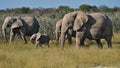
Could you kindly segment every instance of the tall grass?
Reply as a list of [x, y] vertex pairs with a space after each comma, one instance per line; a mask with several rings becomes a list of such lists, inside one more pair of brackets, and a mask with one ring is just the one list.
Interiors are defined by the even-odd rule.
[[43, 46], [39, 48], [35, 48], [35, 46], [29, 42], [27, 43], [29, 44], [22, 44], [24, 43], [20, 40], [19, 39], [10, 44], [8, 43], [3, 43], [6, 41], [0, 41], [0, 68], [81, 68], [86, 67], [84, 68], [93, 67], [99, 67], [97, 66], [104, 67], [120, 67], [120, 38], [120, 33], [114, 33], [113, 44], [113, 48], [111, 49], [108, 48], [106, 43], [103, 39], [104, 44], [103, 42], [104, 47], [105, 48], [101, 49], [98, 48], [96, 43], [94, 43], [90, 44], [90, 48], [80, 48], [79, 50], [75, 48], [75, 43], [69, 46], [67, 43], [67, 41], [64, 50], [61, 50], [59, 45], [55, 44], [55, 41], [50, 41], [50, 48], [46, 48], [48, 47], [43, 45]]

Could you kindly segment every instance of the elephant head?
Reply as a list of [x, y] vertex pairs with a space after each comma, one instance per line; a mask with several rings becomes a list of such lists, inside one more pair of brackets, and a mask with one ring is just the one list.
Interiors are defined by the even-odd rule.
[[83, 25], [84, 25], [88, 22], [88, 18], [86, 14], [82, 12], [78, 12], [78, 13], [75, 19], [73, 28], [75, 31], [80, 30], [81, 27], [82, 29]]
[[12, 29], [23, 26], [22, 22], [20, 17], [6, 17], [2, 26], [2, 31], [3, 35], [7, 42], [6, 32], [6, 28], [9, 27]]
[[62, 49], [64, 46], [65, 36], [68, 31], [68, 29], [72, 29], [76, 31], [80, 30], [80, 29], [88, 20], [87, 16], [84, 12], [80, 11], [74, 11], [76, 12], [72, 12], [65, 15], [63, 19], [61, 33], [61, 45]]
[[30, 40], [32, 43], [36, 43], [34, 42], [37, 41], [40, 39], [41, 35], [41, 33], [35, 33], [37, 34], [33, 34], [30, 38]]

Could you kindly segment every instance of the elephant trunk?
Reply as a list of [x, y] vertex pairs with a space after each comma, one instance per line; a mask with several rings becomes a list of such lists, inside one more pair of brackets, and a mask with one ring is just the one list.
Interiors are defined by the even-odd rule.
[[60, 36], [60, 32], [58, 31], [56, 31], [56, 41], [59, 41]]
[[35, 44], [37, 36], [38, 35], [34, 34], [30, 37], [30, 43], [31, 41], [34, 45]]
[[2, 27], [2, 31], [3, 37], [4, 37], [7, 42], [8, 40], [6, 34], [6, 29], [3, 25]]

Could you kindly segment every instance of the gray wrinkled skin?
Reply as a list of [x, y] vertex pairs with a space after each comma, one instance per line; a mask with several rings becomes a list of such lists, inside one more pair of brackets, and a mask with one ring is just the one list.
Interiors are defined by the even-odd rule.
[[[60, 40], [61, 31], [62, 23], [63, 19], [61, 19], [57, 21], [56, 24], [55, 35], [56, 33], [56, 40], [58, 43], [58, 40], [60, 44], [61, 38]], [[72, 42], [72, 37], [75, 37], [76, 36], [76, 32], [74, 31], [72, 30], [74, 29], [69, 29], [66, 35], [65, 39], [68, 39], [68, 43], [71, 44]]]
[[37, 34], [33, 34], [30, 38], [30, 40], [34, 45], [35, 43], [35, 47], [38, 47], [40, 45], [41, 47], [42, 44], [46, 44], [48, 47], [49, 49], [49, 40], [50, 40], [48, 35], [47, 34], [35, 33]]
[[88, 15], [81, 11], [74, 11], [76, 12], [72, 12], [65, 15], [63, 19], [61, 31], [61, 48], [65, 47], [64, 46], [65, 36], [66, 35], [69, 28], [71, 28], [76, 31], [76, 47], [79, 48], [80, 46], [84, 46], [85, 37], [86, 38], [87, 38], [91, 40], [95, 40], [97, 42], [98, 46], [98, 47], [102, 48], [103, 47], [101, 41], [99, 40], [104, 39], [107, 41], [108, 47], [110, 47], [111, 49], [112, 45], [111, 41], [113, 32], [112, 31], [112, 23], [111, 21], [105, 14], [101, 13], [96, 13], [88, 14]]
[[2, 26], [2, 31], [3, 35], [7, 42], [6, 32], [6, 28], [10, 27], [10, 41], [11, 43], [14, 39], [16, 34], [19, 34], [22, 39], [23, 39], [24, 43], [27, 43], [27, 41], [25, 37], [26, 36], [31, 36], [33, 34], [38, 32], [39, 30], [39, 24], [36, 18], [35, 17], [31, 17], [28, 16], [24, 17], [6, 17]]

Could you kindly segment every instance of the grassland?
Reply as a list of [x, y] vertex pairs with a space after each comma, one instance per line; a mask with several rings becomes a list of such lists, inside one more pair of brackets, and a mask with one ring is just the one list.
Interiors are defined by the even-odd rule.
[[[57, 12], [46, 13], [42, 15], [39, 13], [33, 12], [35, 13], [29, 14], [20, 14], [4, 13], [0, 13], [1, 17], [0, 15], [0, 68], [80, 68], [99, 67], [115, 67], [120, 68], [120, 30], [120, 12], [110, 13], [106, 13], [106, 14], [111, 20], [113, 24], [113, 31], [115, 31], [112, 42], [113, 44], [113, 48], [111, 49], [108, 48], [106, 43], [103, 39], [102, 42], [104, 46], [104, 48], [103, 49], [99, 49], [94, 41], [90, 42], [88, 41], [86, 42], [87, 46], [89, 43], [90, 47], [91, 48], [84, 48], [76, 49], [75, 45], [75, 41], [73, 39], [73, 44], [69, 46], [66, 41], [64, 50], [61, 50], [60, 46], [54, 41], [55, 37], [54, 31], [55, 29], [55, 24], [58, 19], [62, 18], [63, 15], [67, 13], [68, 12], [63, 13], [59, 12], [55, 11]], [[28, 41], [28, 44], [23, 44], [23, 43], [20, 38], [16, 38], [14, 42], [10, 44], [5, 42], [3, 39], [1, 27], [4, 20], [6, 16], [35, 16], [38, 20], [40, 23], [40, 31], [41, 33], [45, 33], [49, 34], [51, 39], [50, 44], [50, 48], [48, 48], [45, 46], [44, 46], [40, 48], [35, 48], [35, 46]]]
[[2, 40], [0, 42], [0, 68], [80, 68], [97, 67], [99, 66], [104, 67], [120, 67], [120, 33], [114, 33], [113, 42], [113, 48], [111, 49], [107, 48], [107, 45], [105, 41], [103, 40], [102, 40], [104, 47], [103, 49], [99, 49], [96, 44], [94, 42], [90, 44], [90, 48], [84, 48], [76, 49], [74, 40], [73, 43], [73, 45], [68, 46], [67, 41], [66, 42], [64, 50], [61, 50], [59, 46], [56, 43], [55, 45], [55, 41], [51, 41], [50, 43], [51, 47], [49, 48], [48, 48], [45, 46], [43, 46], [39, 48], [35, 48], [35, 46], [29, 42], [27, 43], [29, 44], [23, 44], [23, 43], [20, 39], [16, 39], [12, 44], [7, 43], [3, 43], [6, 41]]

